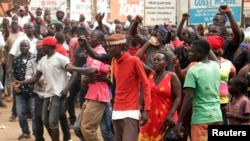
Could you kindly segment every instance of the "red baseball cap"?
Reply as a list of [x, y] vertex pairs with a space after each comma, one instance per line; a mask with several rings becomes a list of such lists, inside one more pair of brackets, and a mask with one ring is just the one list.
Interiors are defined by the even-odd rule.
[[51, 36], [47, 36], [49, 37], [45, 37], [42, 41], [37, 44], [37, 46], [42, 46], [47, 45], [52, 46], [56, 46], [57, 42], [56, 38], [55, 38]]

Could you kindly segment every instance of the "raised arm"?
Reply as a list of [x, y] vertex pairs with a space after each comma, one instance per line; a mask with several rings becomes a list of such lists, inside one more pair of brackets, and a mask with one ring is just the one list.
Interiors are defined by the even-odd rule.
[[25, 9], [28, 13], [30, 17], [30, 21], [34, 21], [35, 19], [35, 17], [29, 9], [29, 8], [26, 4]]
[[147, 42], [140, 36], [140, 35], [137, 30], [139, 24], [142, 22], [143, 18], [142, 16], [137, 15], [129, 30], [130, 34], [135, 40], [136, 41], [140, 44], [143, 45]]
[[93, 58], [101, 61], [104, 62], [110, 63], [112, 58], [110, 57], [106, 54], [98, 54], [90, 45], [86, 39], [86, 38], [83, 34], [82, 36], [84, 36], [83, 39], [85, 44], [85, 48], [86, 48], [88, 54]]
[[102, 22], [102, 21], [104, 17], [105, 13], [98, 13], [95, 18], [98, 24], [99, 29], [104, 33], [108, 33], [108, 32], [104, 26]]
[[149, 40], [144, 44], [143, 45], [137, 52], [135, 55], [136, 56], [140, 58], [142, 58], [146, 51], [150, 46], [158, 46], [160, 44], [158, 40], [153, 36], [149, 39], [151, 40]]
[[182, 37], [181, 32], [182, 34], [183, 27], [185, 23], [186, 19], [187, 21], [190, 16], [188, 13], [184, 13], [183, 15], [182, 13], [182, 18], [179, 25], [177, 29], [177, 35], [179, 39], [179, 40], [183, 40]]
[[221, 5], [219, 9], [220, 12], [227, 15], [228, 19], [229, 19], [233, 34], [234, 34], [234, 36], [232, 40], [232, 42], [235, 47], [239, 47], [240, 42], [242, 39], [242, 34], [243, 34], [240, 29], [239, 26], [235, 20], [233, 15], [229, 7], [230, 6], [225, 5]]
[[5, 11], [5, 14], [9, 17], [13, 16], [12, 15], [11, 12], [16, 9], [19, 9], [20, 6], [17, 4], [15, 4], [14, 7], [11, 8]]

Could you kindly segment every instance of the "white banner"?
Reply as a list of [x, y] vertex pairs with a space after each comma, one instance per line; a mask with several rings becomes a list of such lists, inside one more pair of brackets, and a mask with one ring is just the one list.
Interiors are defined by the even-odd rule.
[[158, 24], [162, 24], [166, 21], [170, 21], [173, 23], [175, 23], [176, 19], [176, 1], [174, 0], [145, 0], [144, 3], [144, 25], [147, 26], [153, 26]]
[[[91, 1], [93, 0], [71, 0], [70, 3], [70, 19], [73, 20], [77, 20], [78, 22], [79, 18], [79, 15], [82, 14], [85, 16], [85, 20], [87, 21], [91, 21], [92, 16], [91, 9]], [[107, 0], [97, 0], [97, 12], [104, 12], [105, 14], [105, 19], [108, 15], [109, 8]]]
[[39, 7], [43, 9], [43, 13], [44, 13], [44, 9], [48, 8], [49, 9], [51, 10], [51, 16], [52, 18], [56, 17], [56, 11], [59, 10], [63, 10], [65, 13], [66, 16], [66, 9], [67, 7], [66, 0], [31, 0], [30, 3], [29, 8], [31, 12], [35, 14], [36, 9]]

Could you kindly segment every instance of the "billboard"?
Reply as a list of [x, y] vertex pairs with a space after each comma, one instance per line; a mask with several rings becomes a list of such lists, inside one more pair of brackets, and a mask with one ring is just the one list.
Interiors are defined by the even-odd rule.
[[233, 0], [229, 1], [219, 0], [190, 0], [189, 14], [191, 15], [189, 19], [189, 24], [195, 25], [202, 24], [209, 24], [213, 22], [214, 21], [212, 21], [215, 14], [219, 12], [218, 9], [220, 5], [227, 5], [229, 6], [236, 21], [239, 25], [241, 22], [242, 4], [242, 0]]
[[65, 11], [65, 15], [66, 15], [66, 11], [67, 5], [66, 0], [30, 0], [29, 8], [32, 13], [35, 13], [35, 10], [39, 7], [43, 9], [47, 8], [51, 10], [51, 17], [56, 17], [56, 12], [57, 10], [61, 10]]
[[170, 21], [173, 23], [175, 23], [176, 19], [176, 1], [170, 0], [153, 0], [155, 1], [149, 0], [145, 0], [144, 7], [144, 25], [147, 26], [153, 26], [158, 24], [162, 24], [166, 21]]
[[130, 15], [134, 18], [137, 15], [143, 15], [144, 13], [144, 0], [112, 0], [114, 1], [110, 2], [110, 9], [111, 7], [110, 14], [110, 21], [114, 21], [114, 19], [118, 19], [122, 22], [125, 22], [127, 20], [127, 16]]
[[[91, 21], [92, 17], [92, 0], [71, 0], [70, 3], [70, 19], [73, 20], [79, 20], [79, 15], [82, 14], [85, 16], [85, 20], [87, 21]], [[97, 12], [104, 12], [105, 14], [105, 19], [108, 20], [109, 13], [108, 12], [110, 11], [110, 7], [108, 1], [109, 0], [97, 0]]]

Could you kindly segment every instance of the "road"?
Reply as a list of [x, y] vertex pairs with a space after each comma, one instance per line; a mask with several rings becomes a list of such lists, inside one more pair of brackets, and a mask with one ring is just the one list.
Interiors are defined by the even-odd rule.
[[[18, 136], [21, 135], [21, 129], [19, 126], [18, 120], [17, 118], [14, 122], [10, 122], [9, 120], [9, 116], [10, 118], [11, 112], [12, 102], [4, 102], [7, 104], [7, 108], [0, 108], [0, 141], [17, 141]], [[71, 140], [74, 141], [79, 141], [79, 140], [75, 135], [73, 129], [70, 130], [71, 136]], [[45, 141], [49, 141], [51, 140], [45, 129], [44, 135]], [[30, 139], [26, 139], [25, 141], [35, 141], [35, 139], [33, 135]], [[100, 141], [102, 141], [101, 137], [100, 130], [98, 130], [98, 136], [100, 139]], [[62, 140], [63, 136], [62, 132], [60, 130], [60, 140]], [[76, 108], [76, 112], [77, 114], [81, 111], [80, 110], [79, 108]], [[31, 129], [31, 120], [28, 120], [30, 129]]]

